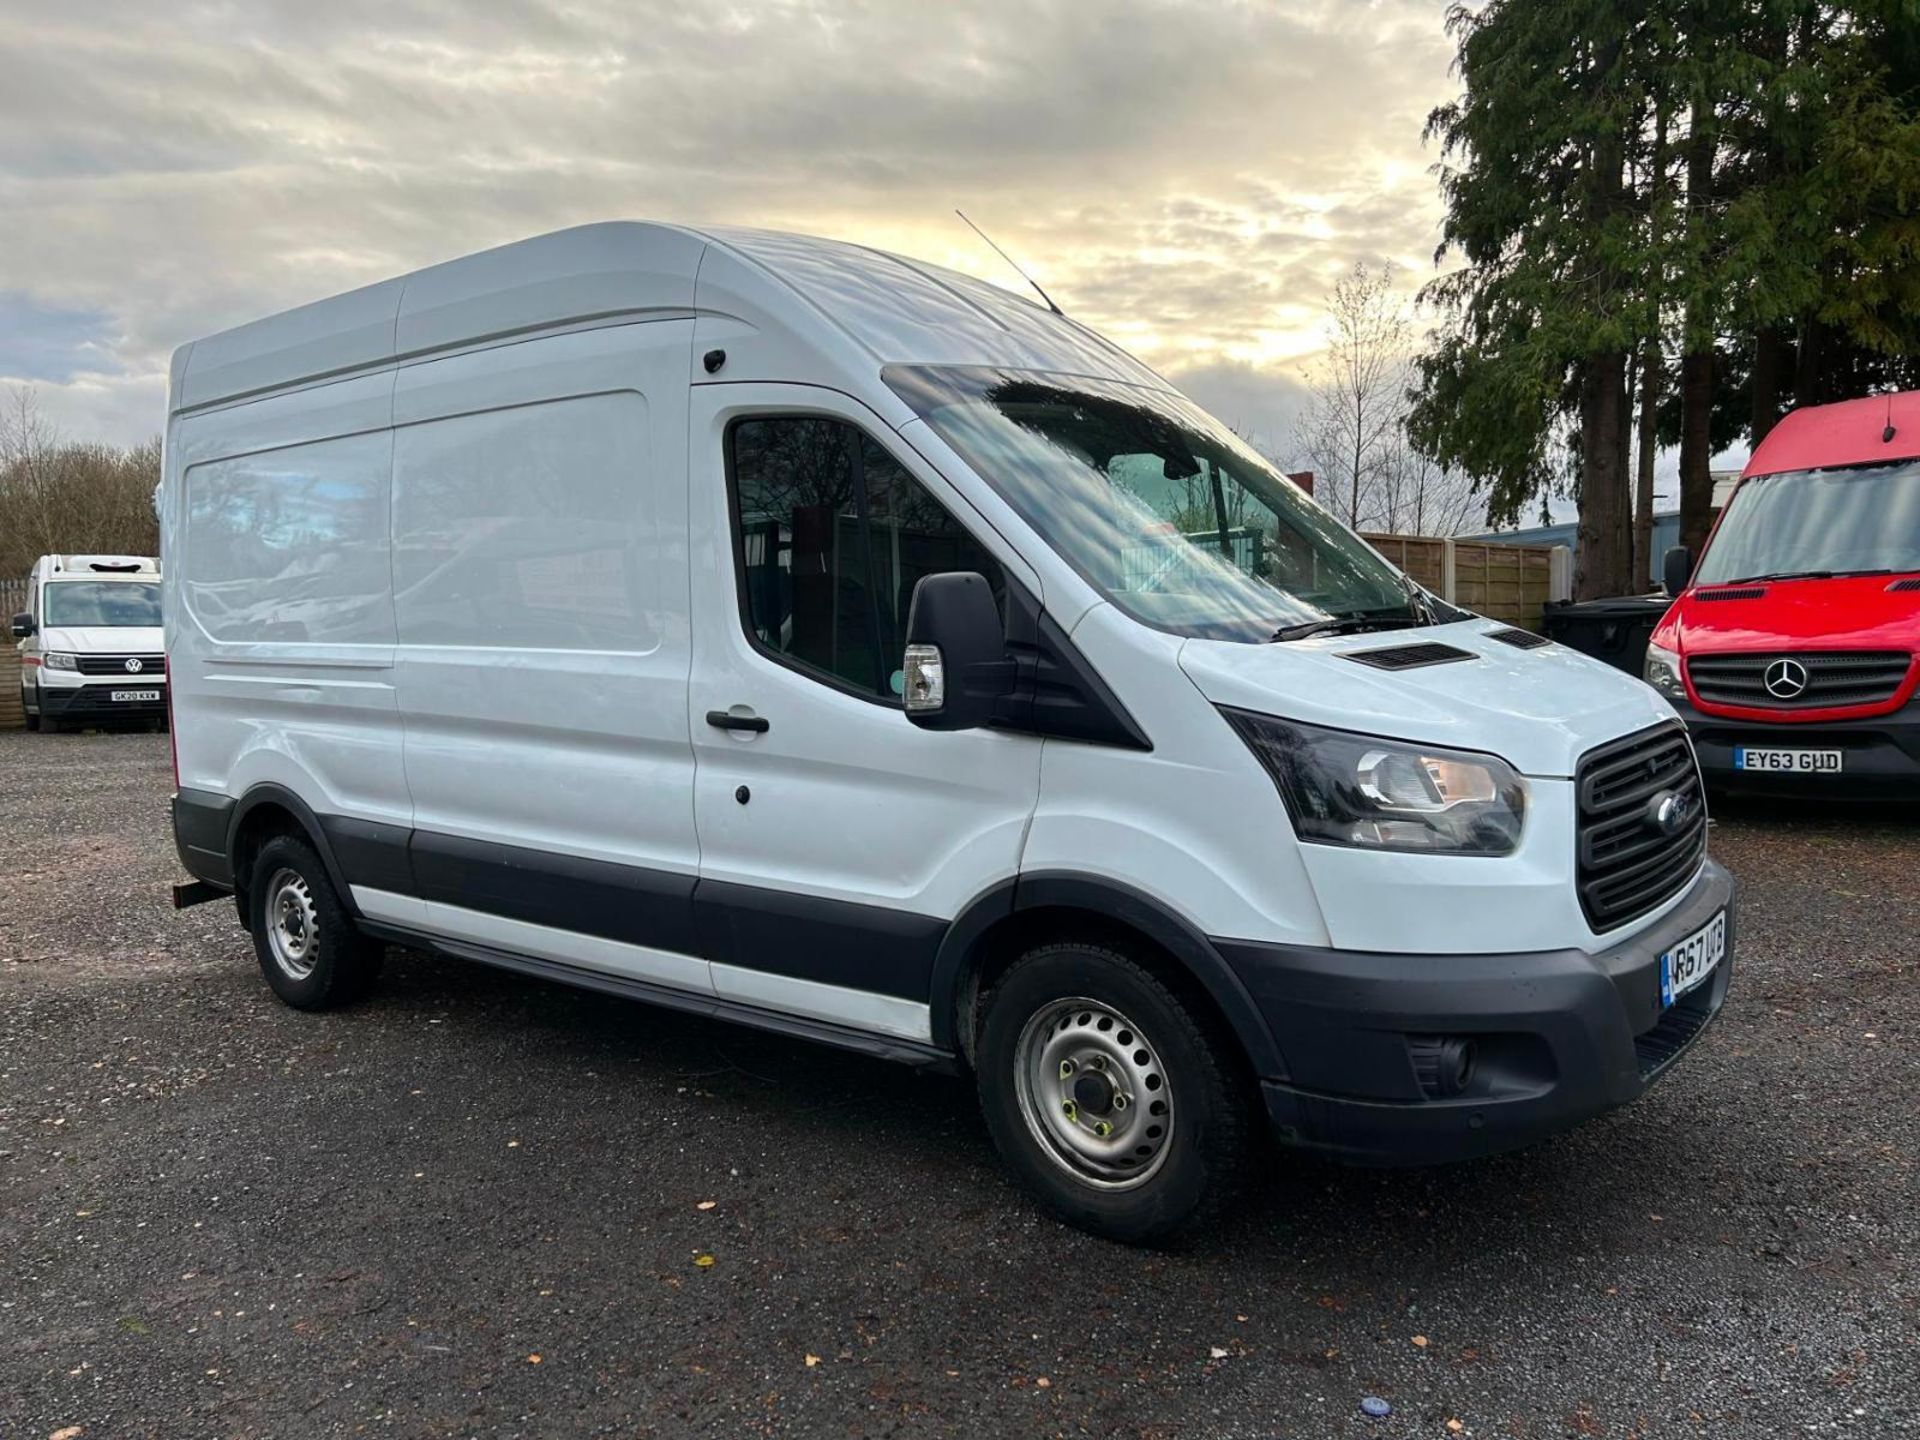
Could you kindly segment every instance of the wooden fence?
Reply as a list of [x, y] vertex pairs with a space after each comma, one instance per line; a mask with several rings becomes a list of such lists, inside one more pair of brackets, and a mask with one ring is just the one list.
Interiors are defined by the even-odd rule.
[[24, 723], [21, 699], [19, 655], [13, 640], [8, 636], [0, 644], [0, 730], [21, 728]]
[[1467, 609], [1536, 632], [1541, 630], [1545, 604], [1570, 598], [1571, 555], [1565, 546], [1523, 546], [1438, 538], [1371, 534], [1364, 537], [1384, 556], [1434, 593]]
[[[21, 703], [19, 657], [15, 641], [8, 630], [0, 628], [0, 730], [19, 728], [25, 723]], [[28, 586], [24, 579], [0, 579], [0, 627], [5, 627], [13, 615], [26, 609]]]

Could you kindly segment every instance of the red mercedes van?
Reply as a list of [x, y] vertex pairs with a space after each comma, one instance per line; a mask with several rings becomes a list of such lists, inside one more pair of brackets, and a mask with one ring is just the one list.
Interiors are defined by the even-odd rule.
[[1756, 449], [1696, 565], [1684, 546], [1665, 554], [1666, 590], [1677, 597], [1652, 636], [1644, 676], [1687, 720], [1709, 789], [1738, 793], [1886, 799], [1920, 796], [1920, 704], [1915, 703], [1920, 643], [1920, 391], [1799, 409], [1784, 417]]

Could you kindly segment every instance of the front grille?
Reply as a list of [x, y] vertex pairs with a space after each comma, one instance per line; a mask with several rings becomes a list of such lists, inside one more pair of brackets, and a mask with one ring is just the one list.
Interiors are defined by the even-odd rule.
[[[1610, 744], [1583, 756], [1576, 777], [1577, 829], [1577, 884], [1582, 910], [1596, 933], [1613, 929], [1657, 908], [1690, 884], [1704, 862], [1707, 824], [1703, 790], [1693, 751], [1682, 726], [1668, 724]], [[1662, 799], [1673, 796], [1681, 819], [1669, 830], [1654, 820]]]
[[[1700, 700], [1715, 704], [1786, 710], [1866, 705], [1891, 700], [1905, 680], [1912, 658], [1906, 652], [1839, 652], [1704, 654], [1687, 659], [1688, 675]], [[1770, 671], [1777, 685], [1769, 689]], [[1805, 686], [1793, 692], [1795, 683]]]
[[1344, 657], [1352, 661], [1385, 670], [1400, 670], [1477, 659], [1473, 653], [1440, 642], [1420, 642], [1355, 652], [1344, 652]]
[[[79, 673], [98, 676], [106, 675], [133, 680], [164, 674], [164, 654], [118, 655], [83, 655], [78, 656]], [[130, 673], [126, 667], [130, 659], [140, 661], [140, 671]]]

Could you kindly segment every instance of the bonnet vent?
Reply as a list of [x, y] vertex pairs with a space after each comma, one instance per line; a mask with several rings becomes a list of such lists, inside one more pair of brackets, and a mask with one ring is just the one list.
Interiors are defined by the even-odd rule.
[[1886, 587], [1888, 592], [1913, 592], [1920, 591], [1920, 577], [1912, 577], [1894, 581]]
[[1487, 638], [1521, 649], [1534, 649], [1552, 642], [1547, 637], [1519, 628], [1507, 627], [1485, 633]]
[[1470, 660], [1478, 658], [1470, 652], [1438, 642], [1423, 642], [1356, 652], [1346, 652], [1343, 658], [1381, 670], [1395, 671]]
[[1762, 598], [1766, 593], [1765, 586], [1750, 586], [1699, 590], [1695, 592], [1693, 598], [1698, 601], [1726, 601]]

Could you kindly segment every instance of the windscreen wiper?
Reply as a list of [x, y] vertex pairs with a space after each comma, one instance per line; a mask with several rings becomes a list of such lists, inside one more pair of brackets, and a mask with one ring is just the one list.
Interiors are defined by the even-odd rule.
[[1421, 624], [1417, 617], [1349, 615], [1336, 615], [1280, 627], [1270, 635], [1270, 642], [1284, 642], [1331, 634], [1350, 633], [1381, 629], [1409, 628]]
[[[1829, 570], [1802, 570], [1792, 571], [1771, 572], [1718, 583], [1728, 586], [1805, 579], [1826, 579], [1835, 578], [1836, 572]], [[1838, 572], [1842, 573], [1873, 573], [1871, 572]]]
[[1911, 573], [1916, 567], [1905, 569], [1894, 567], [1873, 567], [1854, 569], [1786, 571], [1769, 573], [1747, 577], [1737, 580], [1715, 583], [1719, 585], [1742, 585], [1766, 582], [1794, 580], [1869, 577]]

